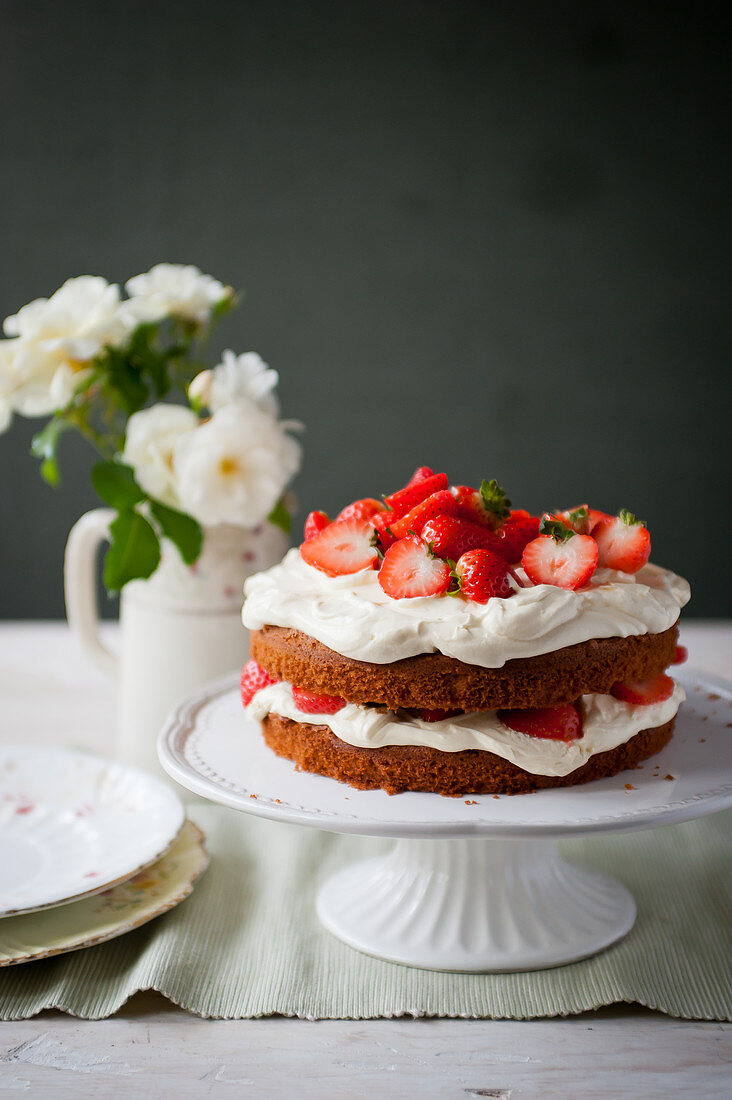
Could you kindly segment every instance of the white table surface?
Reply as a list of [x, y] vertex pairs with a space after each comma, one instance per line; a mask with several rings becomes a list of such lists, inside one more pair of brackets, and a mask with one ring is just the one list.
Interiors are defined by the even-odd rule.
[[[0, 1023], [0, 1094], [40, 1095], [42, 1089], [53, 1097], [130, 1096], [142, 1098], [215, 1097], [360, 1098], [380, 1093], [388, 1098], [439, 1097], [443, 1100], [488, 1097], [503, 1100], [586, 1100], [693, 1098], [699, 1100], [728, 1099], [732, 1093], [732, 1025], [677, 1020], [633, 1006], [621, 1006], [561, 1019], [526, 1021], [419, 1020], [329, 1021], [312, 1022], [279, 1018], [233, 1021], [204, 1021], [179, 1010], [155, 993], [140, 993], [114, 1017], [103, 1021], [81, 1021], [52, 1010], [28, 1021]], [[63, 623], [0, 623], [0, 737], [3, 741], [68, 746], [109, 753], [114, 735], [114, 687], [88, 664]], [[732, 675], [732, 622], [694, 622], [685, 626], [681, 634], [693, 667], [728, 678]]]

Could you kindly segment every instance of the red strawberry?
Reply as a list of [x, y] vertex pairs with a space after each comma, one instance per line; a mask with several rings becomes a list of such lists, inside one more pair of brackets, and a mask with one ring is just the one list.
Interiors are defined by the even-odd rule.
[[622, 510], [617, 517], [606, 517], [600, 520], [595, 527], [592, 535], [598, 546], [600, 565], [632, 574], [638, 571], [649, 560], [651, 545], [650, 535], [645, 525], [627, 510]]
[[538, 536], [540, 522], [539, 518], [523, 511], [515, 511], [510, 515], [496, 533], [499, 541], [495, 551], [511, 563], [520, 562], [525, 547]]
[[574, 534], [564, 523], [544, 517], [540, 525], [540, 535], [525, 547], [521, 563], [530, 580], [535, 584], [549, 584], [571, 590], [577, 589], [588, 583], [597, 565], [598, 559], [598, 546], [591, 536]]
[[320, 714], [334, 714], [345, 706], [346, 702], [343, 698], [316, 693], [293, 685], [292, 690], [293, 699], [298, 709], [307, 713]]
[[457, 517], [443, 514], [427, 521], [421, 531], [422, 537], [431, 545], [433, 552], [442, 558], [456, 560], [468, 551], [479, 548], [491, 550], [495, 553], [500, 553], [498, 534], [486, 527]]
[[400, 518], [391, 523], [391, 529], [397, 538], [402, 538], [412, 531], [417, 534], [421, 533], [423, 527], [426, 522], [438, 516], [449, 515], [455, 515], [457, 511], [457, 504], [451, 493], [447, 490], [442, 490], [432, 494]]
[[393, 511], [395, 520], [404, 515], [435, 492], [446, 489], [448, 485], [447, 474], [441, 473], [424, 478], [417, 482], [412, 482], [402, 489], [384, 498], [387, 506]]
[[311, 511], [305, 521], [304, 530], [304, 536], [305, 542], [313, 538], [328, 526], [331, 522], [327, 514], [321, 511]]
[[248, 706], [255, 694], [271, 684], [278, 682], [265, 669], [260, 666], [256, 660], [250, 659], [243, 667], [240, 680], [240, 687], [242, 703], [245, 707]]
[[397, 599], [413, 597], [438, 595], [446, 591], [451, 582], [451, 572], [448, 564], [432, 554], [426, 542], [418, 536], [407, 536], [394, 543], [387, 551], [378, 574], [378, 581], [384, 592], [391, 597]]
[[499, 720], [510, 729], [531, 736], [570, 742], [582, 738], [582, 716], [573, 704], [563, 704], [555, 707], [502, 710], [498, 711]]
[[459, 709], [418, 709], [415, 715], [422, 720], [428, 722], [438, 722], [464, 713], [464, 711]]
[[396, 540], [396, 536], [391, 532], [390, 525], [393, 521], [394, 517], [392, 512], [386, 509], [371, 516], [369, 522], [377, 534], [380, 548], [383, 554]]
[[456, 486], [452, 488], [452, 492], [458, 504], [458, 515], [462, 518], [496, 529], [509, 514], [510, 501], [495, 479], [489, 481], [485, 480], [481, 483], [480, 490], [476, 490], [468, 486]]
[[300, 554], [306, 562], [330, 576], [350, 574], [374, 566], [377, 560], [377, 552], [372, 543], [374, 529], [368, 521], [353, 521], [333, 523], [300, 546]]
[[663, 701], [671, 697], [674, 690], [674, 681], [663, 672], [654, 677], [642, 682], [618, 682], [611, 688], [611, 693], [615, 698], [633, 705], [648, 705]]
[[589, 508], [588, 511], [588, 518], [589, 528], [588, 533], [592, 533], [594, 529], [602, 518], [611, 518], [608, 514], [599, 510]]
[[477, 603], [486, 603], [491, 597], [507, 598], [513, 595], [515, 590], [510, 585], [509, 578], [516, 578], [505, 559], [487, 549], [475, 549], [463, 554], [456, 563], [455, 571], [460, 581], [462, 594]]
[[589, 507], [584, 503], [573, 508], [558, 512], [556, 517], [562, 521], [577, 534], [586, 534], [590, 533]]
[[414, 472], [407, 485], [408, 487], [418, 483], [430, 477], [434, 476], [434, 472], [429, 466], [419, 466]]
[[366, 520], [379, 513], [386, 510], [384, 505], [378, 500], [371, 498], [365, 498], [353, 502], [344, 508], [337, 516], [335, 522], [339, 522], [351, 520]]
[[683, 664], [688, 658], [688, 649], [678, 644], [675, 649], [674, 657], [671, 663], [674, 665]]

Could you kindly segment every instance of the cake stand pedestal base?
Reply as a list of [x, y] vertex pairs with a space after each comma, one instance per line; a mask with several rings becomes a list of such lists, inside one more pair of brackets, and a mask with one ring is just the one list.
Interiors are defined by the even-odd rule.
[[317, 907], [321, 922], [332, 933], [351, 946], [375, 957], [422, 968], [466, 972], [513, 971], [551, 967], [594, 955], [627, 934], [635, 921], [636, 906], [629, 892], [617, 881], [601, 873], [564, 861], [551, 841], [494, 838], [400, 839], [387, 855], [349, 866], [329, 879], [319, 893]]

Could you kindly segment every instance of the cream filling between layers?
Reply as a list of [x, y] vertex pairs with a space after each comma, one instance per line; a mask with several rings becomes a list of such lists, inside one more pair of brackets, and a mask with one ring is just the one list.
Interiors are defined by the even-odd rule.
[[663, 702], [637, 707], [600, 693], [582, 696], [583, 736], [576, 741], [565, 742], [533, 737], [510, 729], [502, 724], [496, 711], [473, 712], [436, 722], [427, 722], [415, 717], [397, 717], [393, 710], [385, 713], [356, 704], [347, 704], [332, 716], [302, 712], [294, 702], [290, 683], [277, 682], [256, 693], [247, 709], [248, 717], [261, 721], [269, 712], [298, 722], [326, 726], [341, 740], [356, 747], [370, 749], [398, 745], [421, 746], [448, 752], [476, 749], [491, 752], [532, 774], [561, 777], [572, 773], [594, 755], [617, 747], [642, 730], [663, 725], [674, 717], [686, 694], [677, 682], [671, 697]]
[[597, 570], [589, 585], [575, 592], [550, 585], [531, 585], [520, 568], [515, 572], [526, 585], [509, 598], [493, 598], [484, 604], [449, 595], [392, 599], [381, 590], [375, 569], [332, 578], [305, 562], [297, 549], [291, 549], [280, 564], [247, 579], [242, 617], [245, 627], [255, 631], [268, 624], [303, 631], [336, 652], [353, 659], [383, 664], [435, 651], [473, 665], [496, 669], [511, 659], [532, 657], [592, 639], [658, 633], [673, 626], [691, 593], [685, 579], [650, 563], [633, 575], [605, 569]]

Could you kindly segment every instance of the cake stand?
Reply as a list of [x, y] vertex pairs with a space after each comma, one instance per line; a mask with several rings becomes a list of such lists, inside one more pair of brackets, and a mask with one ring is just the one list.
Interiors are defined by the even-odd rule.
[[397, 839], [392, 851], [345, 868], [327, 880], [318, 893], [317, 908], [322, 925], [346, 943], [376, 957], [428, 969], [474, 972], [537, 969], [574, 961], [601, 951], [624, 936], [635, 922], [635, 902], [625, 887], [607, 875], [561, 858], [553, 843], [554, 838], [634, 830], [686, 821], [732, 805], [732, 685], [684, 669], [679, 676], [687, 691], [671, 744], [640, 768], [588, 784], [515, 796], [472, 795], [457, 799], [412, 792], [391, 796], [382, 791], [359, 791], [331, 779], [299, 771], [266, 748], [258, 725], [243, 714], [236, 679], [229, 677], [188, 700], [171, 715], [160, 736], [158, 750], [162, 765], [178, 783], [206, 799], [258, 816], [332, 831]]

